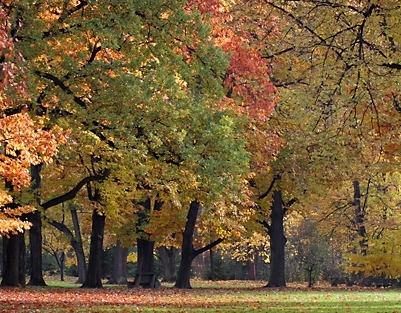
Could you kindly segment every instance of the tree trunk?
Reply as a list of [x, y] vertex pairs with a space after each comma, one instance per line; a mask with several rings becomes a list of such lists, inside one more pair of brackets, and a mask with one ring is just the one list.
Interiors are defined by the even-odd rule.
[[[28, 215], [28, 221], [32, 223], [32, 225], [29, 231], [30, 264], [30, 279], [27, 285], [40, 286], [47, 286], [43, 278], [42, 263], [42, 225], [41, 212], [37, 210], [29, 214]], [[41, 186], [41, 178], [40, 173], [42, 166], [41, 164], [37, 165], [31, 165], [31, 174], [32, 184], [31, 189], [36, 193]], [[39, 205], [41, 201], [39, 195], [40, 194], [35, 194], [36, 200]]]
[[82, 238], [77, 212], [75, 207], [71, 206], [70, 207], [70, 211], [74, 229], [74, 233], [75, 235], [71, 240], [71, 244], [73, 248], [76, 255], [78, 271], [78, 278], [77, 283], [84, 283], [86, 279], [87, 271], [87, 267], [85, 258], [85, 254], [83, 248], [82, 242]]
[[270, 262], [270, 277], [268, 282], [267, 287], [286, 287], [285, 276], [285, 245], [287, 240], [284, 234], [283, 219], [286, 211], [283, 206], [282, 193], [279, 191], [274, 191], [273, 196], [273, 201], [271, 215], [271, 223], [268, 229], [268, 233], [270, 237], [270, 247], [271, 251]]
[[249, 277], [250, 280], [257, 280], [258, 278], [258, 251], [254, 252], [253, 259], [248, 261], [248, 265]]
[[38, 286], [46, 286], [43, 276], [42, 265], [42, 224], [41, 215], [40, 211], [36, 211], [29, 214], [27, 219], [33, 224], [29, 230], [29, 236], [30, 258], [30, 279], [27, 285]]
[[176, 282], [174, 287], [184, 289], [191, 289], [190, 281], [191, 267], [193, 259], [198, 255], [212, 248], [224, 240], [220, 238], [204, 247], [199, 249], [195, 250], [193, 246], [193, 236], [195, 228], [197, 216], [200, 208], [200, 204], [194, 200], [190, 206], [187, 216], [187, 219], [184, 231], [183, 238], [181, 254], [181, 260], [179, 268]]
[[[356, 249], [354, 250], [356, 254], [366, 255], [368, 246], [367, 242], [366, 233], [366, 229], [364, 223], [364, 209], [361, 204], [361, 194], [359, 181], [355, 180], [353, 183], [353, 187], [354, 193], [353, 197], [354, 205], [354, 211], [355, 215], [354, 217], [355, 221], [355, 225], [359, 239], [359, 251]], [[353, 282], [359, 281], [363, 278], [364, 274], [361, 270], [360, 272], [355, 272], [351, 273], [350, 277], [350, 281]]]
[[[137, 238], [137, 253], [138, 257], [137, 266], [137, 271], [134, 283], [135, 286], [139, 286], [141, 283], [141, 277], [155, 275], [154, 262], [154, 254], [153, 256], [154, 248], [154, 241], [143, 239]], [[156, 286], [150, 286], [152, 288]]]
[[[60, 231], [66, 235], [70, 238], [70, 243], [74, 250], [76, 256], [78, 267], [78, 278], [77, 283], [84, 283], [86, 278], [86, 273], [87, 273], [85, 257], [83, 248], [82, 243], [81, 234], [79, 230], [75, 229], [75, 236], [67, 226], [62, 222], [47, 219], [49, 224], [53, 226]], [[74, 228], [76, 228], [76, 223], [79, 227], [75, 209], [71, 209], [71, 213], [73, 217]]]
[[365, 255], [366, 253], [367, 246], [366, 237], [366, 231], [364, 223], [364, 210], [361, 205], [361, 197], [360, 186], [359, 181], [355, 181], [353, 183], [354, 193], [354, 197], [355, 219], [355, 224], [357, 228], [358, 235], [361, 237], [360, 242], [361, 254]]
[[64, 274], [65, 258], [65, 253], [63, 250], [61, 253], [60, 251], [60, 256], [58, 258], [59, 262], [58, 260], [60, 271], [60, 280], [63, 281], [64, 281]]
[[217, 280], [216, 279], [214, 263], [214, 254], [212, 249], [210, 249], [209, 258], [210, 256], [210, 279], [213, 281]]
[[313, 284], [313, 270], [315, 265], [313, 264], [311, 264], [307, 266], [306, 270], [308, 274], [307, 273], [308, 277], [308, 288], [312, 288]]
[[122, 246], [121, 241], [117, 239], [113, 263], [113, 268], [112, 275], [109, 281], [109, 283], [114, 284], [126, 284], [127, 282], [127, 264], [128, 248]]
[[3, 237], [3, 275], [2, 279], [1, 286], [18, 287], [25, 287], [26, 283], [25, 278], [25, 242], [24, 233], [19, 233], [15, 235], [10, 235], [10, 238]]
[[158, 255], [163, 265], [164, 270], [163, 281], [166, 282], [174, 282], [176, 278], [177, 272], [176, 267], [177, 263], [178, 249], [177, 249], [173, 247], [169, 248], [163, 246], [157, 248]]
[[101, 279], [102, 279], [102, 263], [103, 243], [105, 223], [106, 216], [100, 213], [96, 210], [94, 210], [92, 216], [92, 227], [90, 247], [90, 251], [88, 269], [87, 275], [84, 283], [81, 287], [88, 288], [101, 288], [103, 287]]
[[198, 212], [200, 208], [200, 204], [197, 202], [192, 202], [187, 215], [187, 219], [183, 235], [182, 249], [181, 254], [181, 260], [175, 285], [176, 288], [188, 289], [192, 289], [190, 282], [190, 274], [192, 262], [195, 257], [195, 250], [193, 246], [193, 236], [195, 228]]

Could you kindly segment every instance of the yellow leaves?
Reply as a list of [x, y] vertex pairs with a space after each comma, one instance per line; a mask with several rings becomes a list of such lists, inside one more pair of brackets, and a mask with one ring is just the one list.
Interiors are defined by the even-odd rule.
[[7, 217], [3, 219], [0, 213], [0, 236], [5, 237], [7, 237], [12, 234], [16, 234], [19, 232], [24, 232], [24, 231], [29, 229], [31, 225], [29, 222], [22, 221], [18, 219], [11, 219]]
[[[56, 133], [52, 131], [45, 131], [37, 128], [37, 126], [27, 113], [20, 113], [0, 118], [0, 142], [2, 149], [2, 153], [0, 156], [0, 176], [3, 177], [12, 184], [15, 189], [19, 189], [24, 186], [28, 186], [30, 182], [29, 170], [30, 164], [50, 163], [53, 155], [57, 152], [57, 147], [59, 143], [65, 141], [65, 134]], [[57, 133], [61, 129], [56, 129]]]
[[[31, 223], [21, 220], [18, 218], [24, 214], [34, 212], [35, 208], [31, 206], [25, 206], [12, 209], [7, 208], [0, 211], [0, 236], [4, 236], [7, 237], [11, 234], [15, 234], [19, 232], [23, 232], [31, 227]], [[12, 200], [9, 196], [0, 191], [0, 206], [2, 201]]]

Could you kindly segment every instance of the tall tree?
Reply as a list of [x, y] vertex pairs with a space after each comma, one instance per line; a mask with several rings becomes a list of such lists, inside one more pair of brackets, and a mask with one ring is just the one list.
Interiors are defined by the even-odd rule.
[[27, 80], [31, 81], [30, 76], [26, 74], [26, 64], [22, 52], [16, 48], [14, 35], [19, 25], [14, 23], [13, 15], [7, 2], [1, 1], [0, 6], [0, 15], [3, 22], [0, 28], [0, 56], [1, 74], [0, 109], [2, 113], [0, 120], [1, 131], [0, 136], [1, 153], [0, 158], [0, 176], [5, 184], [0, 190], [0, 235], [8, 238], [3, 241], [4, 249], [4, 265], [2, 285], [11, 286], [25, 285], [25, 265], [24, 260], [25, 250], [24, 233], [31, 225], [26, 219], [21, 217], [34, 211], [34, 206], [22, 203], [11, 196], [9, 191], [18, 191], [24, 187], [28, 187], [30, 178], [29, 169], [31, 165], [37, 166], [42, 163], [51, 162], [52, 156], [56, 153], [58, 144], [64, 140], [59, 128], [44, 130], [44, 121], [34, 121], [28, 113], [29, 109], [26, 104], [30, 99], [30, 94], [27, 85]]
[[112, 201], [115, 187], [130, 193], [127, 198], [140, 201], [149, 196], [149, 192], [156, 184], [159, 189], [165, 189], [162, 183], [154, 184], [166, 178], [172, 181], [170, 172], [160, 172], [160, 168], [168, 169], [169, 164], [181, 161], [170, 158], [170, 138], [178, 137], [176, 143], [185, 132], [185, 125], [177, 132], [176, 119], [194, 102], [201, 104], [207, 102], [210, 106], [221, 96], [221, 75], [226, 63], [223, 54], [208, 41], [207, 32], [200, 22], [196, 12], [185, 11], [185, 2], [178, 1], [168, 5], [163, 1], [153, 2], [150, 7], [148, 3], [114, 2], [91, 3], [80, 1], [43, 3], [39, 6], [26, 1], [18, 1], [12, 6], [13, 16], [22, 22], [16, 33], [19, 47], [26, 55], [29, 70], [36, 75], [38, 84], [36, 102], [31, 102], [30, 106], [39, 116], [47, 116], [51, 122], [69, 126], [72, 130], [71, 138], [76, 141], [78, 149], [71, 150], [74, 155], [79, 149], [84, 159], [100, 157], [103, 170], [111, 170], [112, 178], [104, 185], [106, 216], [115, 216], [111, 211], [119, 209]]
[[[310, 133], [303, 138], [316, 138], [315, 142], [304, 143], [309, 160], [308, 167], [316, 173], [324, 173], [316, 170], [325, 168], [325, 176], [316, 176], [326, 183], [332, 181], [331, 188], [342, 190], [344, 185], [352, 186], [352, 182], [376, 181], [376, 175], [381, 176], [396, 172], [395, 168], [390, 165], [397, 153], [394, 130], [398, 128], [399, 119], [396, 113], [399, 111], [398, 101], [399, 91], [397, 87], [400, 67], [398, 66], [400, 54], [398, 43], [401, 39], [397, 25], [397, 16], [400, 8], [396, 1], [365, 2], [343, 1], [265, 1], [277, 18], [283, 33], [274, 44], [266, 45], [265, 55], [275, 64], [271, 79], [279, 86], [286, 89], [282, 96], [283, 101], [291, 105], [298, 105], [302, 102], [302, 109], [310, 115]], [[325, 201], [330, 202], [330, 196], [335, 196], [332, 203], [336, 203], [334, 209], [321, 214], [328, 216], [346, 214], [354, 202], [359, 213], [351, 227], [355, 231], [361, 232], [365, 226], [358, 222], [361, 218], [361, 206], [343, 195], [344, 201], [331, 191], [321, 194], [318, 202], [326, 209]], [[341, 221], [349, 226], [349, 222], [344, 215]], [[365, 251], [367, 237], [365, 233], [363, 247]], [[313, 193], [305, 188], [305, 192]]]

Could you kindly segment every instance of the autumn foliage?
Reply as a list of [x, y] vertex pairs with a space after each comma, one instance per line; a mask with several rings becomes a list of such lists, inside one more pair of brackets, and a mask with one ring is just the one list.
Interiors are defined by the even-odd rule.
[[65, 140], [59, 128], [48, 130], [44, 129], [45, 119], [33, 120], [28, 111], [29, 95], [25, 72], [23, 55], [14, 49], [14, 42], [10, 34], [10, 25], [6, 8], [0, 5], [0, 19], [5, 22], [0, 24], [0, 123], [0, 176], [2, 183], [0, 190], [0, 235], [3, 236], [11, 233], [20, 232], [30, 227], [28, 223], [20, 219], [21, 215], [33, 211], [34, 207], [30, 205], [20, 206], [14, 202], [10, 192], [19, 190], [30, 185], [31, 179], [29, 169], [31, 165], [51, 162], [52, 156], [56, 153], [58, 144]]

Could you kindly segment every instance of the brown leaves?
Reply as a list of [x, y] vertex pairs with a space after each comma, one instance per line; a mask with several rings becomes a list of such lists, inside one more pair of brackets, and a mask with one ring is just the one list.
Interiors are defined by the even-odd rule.
[[[378, 301], [385, 303], [387, 311], [394, 312], [390, 308], [399, 309], [399, 292], [378, 291], [374, 289], [356, 287], [348, 288], [331, 288], [326, 285], [307, 289], [306, 284], [292, 285], [288, 288], [263, 288], [263, 282], [237, 281], [229, 282], [202, 282], [196, 289], [186, 290], [171, 288], [147, 289], [138, 288], [130, 289], [124, 287], [116, 287], [101, 289], [60, 288], [34, 288], [29, 287], [25, 289], [7, 288], [0, 289], [0, 312], [7, 312], [148, 312], [158, 311], [163, 312], [246, 312], [250, 311], [261, 312], [273, 312], [280, 311], [284, 312], [315, 311], [345, 312], [345, 307], [357, 311], [364, 311], [373, 305], [378, 305]], [[334, 305], [339, 311], [331, 310]]]

